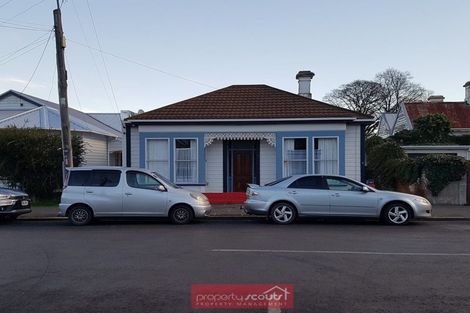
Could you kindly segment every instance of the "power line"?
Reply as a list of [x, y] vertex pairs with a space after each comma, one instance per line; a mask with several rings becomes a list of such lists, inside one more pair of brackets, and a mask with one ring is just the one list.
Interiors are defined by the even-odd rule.
[[7, 20], [8, 21], [12, 20], [17, 17], [27, 12], [33, 8], [41, 4], [47, 0], [41, 0], [33, 4], [24, 10], [18, 13]]
[[49, 43], [52, 36], [52, 32], [50, 32], [49, 36], [46, 43], [41, 55], [33, 72], [28, 82], [21, 92], [23, 93], [27, 88], [32, 80], [43, 58], [45, 52], [47, 48]]
[[24, 30], [35, 31], [48, 32], [49, 30], [44, 29], [40, 29], [24, 27], [12, 26], [4, 25], [0, 25], [1, 28], [6, 28], [13, 29]]
[[14, 0], [9, 0], [5, 1], [3, 4], [0, 4], [0, 8], [1, 8], [7, 5], [13, 1]]
[[[0, 19], [0, 23], [23, 27], [27, 27], [40, 29], [42, 29], [37, 26], [40, 26], [44, 29], [46, 28], [48, 29], [52, 27], [51, 25], [47, 25], [43, 24], [28, 22], [18, 22], [20, 21], [15, 22], [11, 22], [6, 20]], [[34, 26], [35, 24], [36, 26]]]
[[[92, 60], [94, 66], [97, 72], [98, 76], [99, 79], [102, 86], [107, 99], [108, 100], [110, 105], [112, 105], [112, 100], [108, 92], [108, 89], [104, 81], [100, 70], [97, 63], [93, 52], [92, 49], [88, 48], [88, 51]], [[75, 5], [74, 1], [71, 1], [73, 9], [79, 24], [79, 26], [86, 44], [89, 45], [89, 41], [83, 26], [83, 24], [78, 11]]]
[[6, 59], [23, 50], [29, 47], [30, 46], [35, 44], [46, 40], [46, 36], [48, 36], [48, 34], [44, 34], [40, 36], [33, 41], [24, 46], [20, 48], [10, 52], [2, 56], [0, 56], [0, 62], [2, 59]]
[[49, 102], [50, 98], [55, 82], [55, 80], [57, 72], [57, 68], [54, 64], [54, 68], [53, 75], [51, 81], [51, 88], [50, 88], [47, 100], [48, 100]]
[[[16, 59], [34, 50], [42, 45], [47, 39], [45, 39], [29, 44], [26, 46], [10, 53], [0, 58], [0, 66], [3, 65], [7, 64]], [[25, 49], [27, 49], [27, 50], [19, 54], [16, 53], [20, 51]], [[26, 48], [31, 47], [28, 49]]]
[[199, 81], [188, 78], [185, 77], [180, 75], [171, 73], [143, 63], [138, 61], [133, 60], [126, 57], [120, 56], [113, 53], [102, 50], [79, 42], [71, 39], [67, 40], [69, 41], [76, 44], [93, 50], [98, 51], [104, 54], [109, 55], [113, 57], [145, 68], [176, 78], [197, 84], [206, 87], [213, 89], [219, 88]]
[[[104, 67], [106, 75], [111, 91], [118, 114], [120, 111], [116, 98], [113, 86], [111, 82], [110, 76], [109, 73], [105, 60], [103, 53], [100, 53], [101, 57]], [[102, 50], [102, 48], [99, 37], [97, 32], [95, 23], [89, 2], [90, 1], [86, 0], [87, 5], [88, 9], [91, 19], [94, 32], [100, 50]]]
[[79, 106], [80, 110], [82, 110], [82, 108], [80, 100], [78, 96], [78, 93], [73, 79], [71, 69], [68, 62], [67, 63], [67, 58], [66, 56], [65, 60], [67, 68], [67, 73], [70, 80], [71, 81], [75, 96], [76, 99]]

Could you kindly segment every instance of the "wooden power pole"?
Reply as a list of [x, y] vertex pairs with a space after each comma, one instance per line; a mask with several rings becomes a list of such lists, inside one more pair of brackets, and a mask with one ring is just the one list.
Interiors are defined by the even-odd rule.
[[66, 173], [65, 167], [73, 167], [72, 149], [71, 138], [70, 124], [68, 110], [67, 85], [67, 73], [65, 65], [65, 59], [64, 52], [66, 44], [64, 39], [59, 1], [57, 0], [57, 9], [53, 10], [54, 20], [54, 24], [56, 44], [56, 57], [57, 63], [58, 85], [59, 105], [60, 109], [62, 141], [63, 163], [63, 182], [65, 185]]

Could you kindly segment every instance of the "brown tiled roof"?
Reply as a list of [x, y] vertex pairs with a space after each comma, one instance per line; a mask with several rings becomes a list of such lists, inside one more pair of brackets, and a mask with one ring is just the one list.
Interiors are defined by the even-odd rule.
[[369, 119], [373, 117], [314, 100], [265, 85], [233, 85], [228, 87], [140, 114], [128, 118], [128, 120], [185, 120], [248, 119], [288, 119], [311, 118], [346, 118]]
[[407, 103], [405, 104], [408, 115], [411, 121], [413, 121], [419, 117], [424, 116], [430, 114], [441, 113], [447, 116], [451, 124], [451, 128], [470, 128], [470, 106], [464, 102], [416, 102], [412, 103]]

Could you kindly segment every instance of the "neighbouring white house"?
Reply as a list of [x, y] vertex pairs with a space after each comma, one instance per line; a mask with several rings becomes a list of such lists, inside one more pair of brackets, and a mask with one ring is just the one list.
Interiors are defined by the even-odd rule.
[[[453, 135], [457, 136], [470, 135], [470, 81], [463, 85], [465, 89], [465, 96], [464, 101], [444, 101], [444, 96], [439, 95], [429, 96], [428, 101], [405, 103], [401, 104], [397, 113], [385, 113], [380, 116], [379, 124], [378, 135], [385, 138], [395, 134], [401, 130], [413, 130], [413, 123], [417, 118], [425, 116], [429, 114], [441, 113], [447, 116], [450, 122]], [[431, 202], [445, 204], [456, 204], [461, 205], [470, 203], [470, 176], [466, 174], [461, 181], [451, 183], [436, 197], [429, 196]], [[410, 157], [417, 157], [424, 156], [428, 154], [444, 154], [460, 156], [470, 161], [470, 146], [450, 144], [448, 145], [439, 144], [435, 145], [429, 144], [423, 145], [401, 146]]]
[[[88, 114], [69, 107], [70, 122], [70, 126], [73, 133], [80, 135], [83, 139], [85, 147], [84, 165], [92, 166], [105, 165], [122, 165], [123, 129], [122, 119], [133, 114], [129, 111], [124, 111], [120, 113], [92, 113]], [[0, 128], [12, 127], [25, 128], [40, 128], [59, 132], [61, 128], [59, 108], [58, 104], [22, 93], [12, 90], [10, 90], [0, 95]]]
[[126, 135], [126, 165], [155, 170], [180, 185], [205, 192], [244, 192], [248, 183], [264, 184], [289, 175], [308, 173], [345, 175], [353, 179], [364, 180], [365, 146], [365, 126], [374, 121], [372, 117], [315, 100], [311, 99], [310, 82], [314, 74], [309, 71], [300, 71], [296, 77], [299, 83], [299, 95], [265, 85], [234, 85], [137, 115], [125, 119]]
[[444, 101], [445, 97], [441, 95], [434, 95], [429, 97], [427, 101], [404, 103], [400, 104], [397, 113], [383, 113], [379, 118], [378, 135], [384, 138], [391, 136], [402, 130], [413, 130], [413, 121], [417, 118], [430, 114], [441, 113], [447, 116], [451, 124], [451, 129], [454, 135], [470, 135], [470, 81], [463, 86], [465, 89], [465, 97], [463, 101]]

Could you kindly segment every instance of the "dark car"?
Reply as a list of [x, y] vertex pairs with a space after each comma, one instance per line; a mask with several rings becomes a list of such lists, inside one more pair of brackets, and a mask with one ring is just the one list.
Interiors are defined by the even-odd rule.
[[26, 214], [31, 212], [31, 201], [29, 197], [26, 193], [3, 188], [0, 188], [0, 219], [16, 219], [19, 215]]

